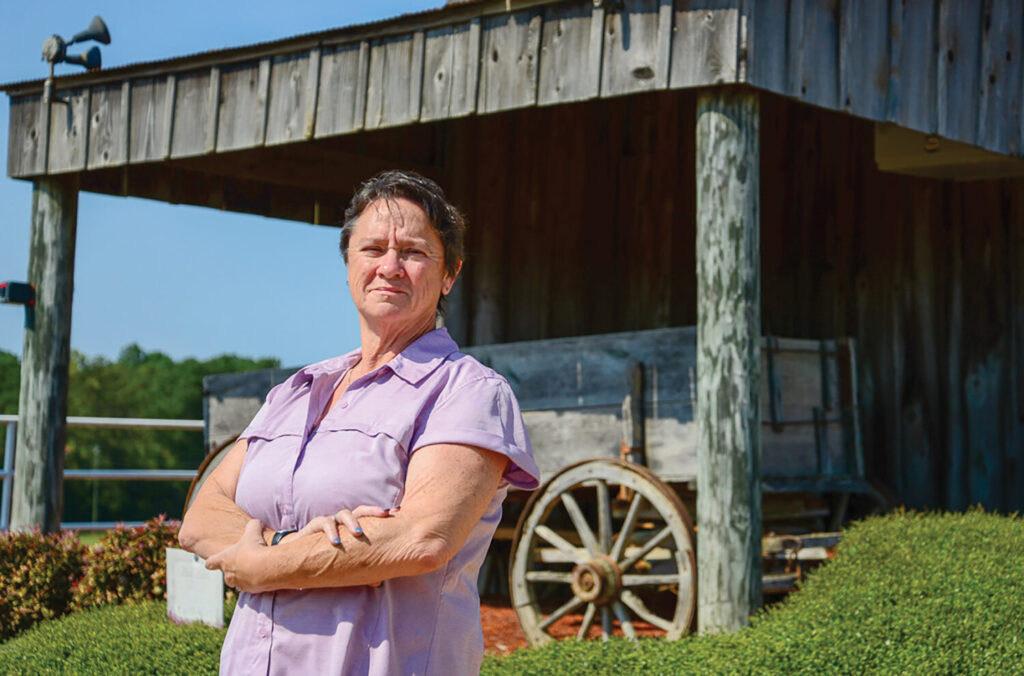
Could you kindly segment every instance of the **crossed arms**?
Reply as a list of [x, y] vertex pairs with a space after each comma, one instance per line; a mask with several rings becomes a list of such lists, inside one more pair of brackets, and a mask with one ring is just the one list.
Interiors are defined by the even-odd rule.
[[223, 570], [226, 584], [252, 593], [282, 589], [335, 587], [375, 584], [390, 578], [427, 573], [445, 564], [460, 549], [488, 507], [509, 461], [505, 456], [479, 447], [456, 444], [436, 444], [419, 449], [410, 458], [401, 510], [385, 518], [364, 518], [358, 523], [365, 535], [357, 536], [339, 527], [337, 545], [317, 530], [289, 536], [274, 547], [267, 546], [273, 532], [241, 510], [234, 502], [235, 490], [247, 448], [247, 440], [240, 440], [207, 480], [183, 520], [178, 538], [183, 548], [207, 559], [207, 567]]

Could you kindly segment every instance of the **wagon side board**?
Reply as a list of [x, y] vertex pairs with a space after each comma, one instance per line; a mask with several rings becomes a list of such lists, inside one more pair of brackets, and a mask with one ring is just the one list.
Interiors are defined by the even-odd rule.
[[[624, 438], [622, 404], [632, 385], [626, 380], [632, 364], [643, 364], [643, 401], [647, 466], [668, 482], [693, 482], [697, 473], [695, 420], [696, 332], [692, 326], [662, 329], [472, 347], [464, 350], [506, 377], [516, 393], [542, 473], [545, 478], [569, 464], [590, 458], [619, 458]], [[854, 354], [851, 342], [769, 338], [762, 340], [762, 467], [769, 489], [783, 490], [803, 485], [826, 487], [847, 477], [858, 476], [859, 443], [855, 424], [856, 414], [845, 367]], [[295, 369], [278, 369], [205, 377], [207, 449], [214, 450], [238, 435], [257, 411], [270, 388], [287, 378]]]

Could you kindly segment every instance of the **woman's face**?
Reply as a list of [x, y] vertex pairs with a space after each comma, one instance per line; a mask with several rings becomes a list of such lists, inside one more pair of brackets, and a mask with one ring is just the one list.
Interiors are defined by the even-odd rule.
[[379, 200], [367, 206], [355, 223], [349, 243], [347, 277], [354, 303], [362, 318], [379, 329], [388, 324], [400, 330], [404, 328], [415, 329], [428, 324], [432, 327], [439, 295], [449, 291], [455, 279], [444, 270], [444, 247], [422, 208], [404, 197], [389, 200]]

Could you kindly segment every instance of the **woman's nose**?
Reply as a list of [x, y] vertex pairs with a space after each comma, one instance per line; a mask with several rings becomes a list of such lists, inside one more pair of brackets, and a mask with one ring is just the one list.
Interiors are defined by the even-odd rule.
[[402, 272], [402, 266], [400, 257], [397, 251], [393, 249], [388, 249], [380, 259], [378, 269], [380, 274], [387, 277], [399, 276]]

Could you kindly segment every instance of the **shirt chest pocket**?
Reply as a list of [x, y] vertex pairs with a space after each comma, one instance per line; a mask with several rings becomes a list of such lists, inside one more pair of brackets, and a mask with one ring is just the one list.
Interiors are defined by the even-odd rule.
[[400, 505], [404, 492], [408, 459], [408, 455], [399, 438], [404, 432], [392, 424], [385, 429], [356, 422], [330, 422], [325, 420], [308, 441], [293, 477], [295, 508], [302, 522], [318, 516], [332, 514], [340, 509], [353, 509], [361, 505], [368, 505], [391, 509]]

